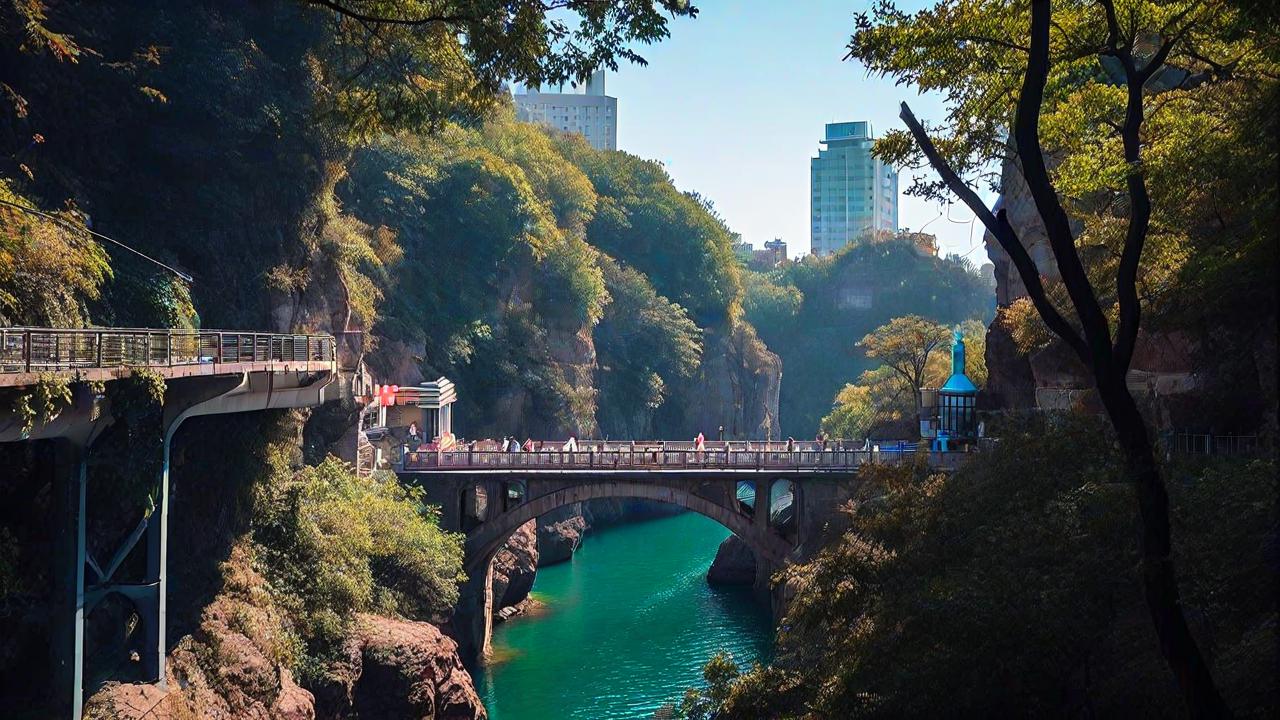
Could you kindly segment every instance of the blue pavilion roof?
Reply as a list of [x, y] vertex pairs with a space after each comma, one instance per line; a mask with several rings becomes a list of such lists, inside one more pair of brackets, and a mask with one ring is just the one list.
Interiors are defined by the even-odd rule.
[[943, 386], [939, 390], [940, 393], [960, 395], [976, 395], [978, 390], [972, 381], [963, 373], [951, 375]]

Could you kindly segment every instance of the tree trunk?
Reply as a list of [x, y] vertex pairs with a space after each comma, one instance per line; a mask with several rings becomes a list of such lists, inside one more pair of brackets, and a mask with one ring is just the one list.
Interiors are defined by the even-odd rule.
[[1173, 672], [1191, 715], [1198, 718], [1230, 717], [1230, 712], [1218, 691], [1203, 655], [1191, 633], [1181, 604], [1172, 557], [1168, 494], [1142, 417], [1121, 373], [1095, 370], [1096, 384], [1125, 456], [1126, 472], [1134, 484], [1142, 525], [1141, 548], [1144, 595], [1159, 640], [1162, 653]]

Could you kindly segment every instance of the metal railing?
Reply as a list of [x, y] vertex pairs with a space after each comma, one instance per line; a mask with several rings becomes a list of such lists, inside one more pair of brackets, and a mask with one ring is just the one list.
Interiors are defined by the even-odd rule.
[[[843, 449], [829, 442], [825, 448], [817, 443], [793, 444], [789, 450], [786, 443], [719, 443], [707, 443], [703, 450], [694, 449], [692, 442], [644, 443], [582, 443], [577, 450], [565, 450], [556, 445], [549, 449], [515, 452], [505, 452], [498, 449], [478, 449], [461, 446], [446, 451], [402, 449], [400, 467], [405, 471], [484, 470], [517, 469], [580, 470], [775, 469], [830, 471], [853, 469], [868, 463], [902, 463], [915, 456], [915, 444], [896, 444], [872, 450]], [[948, 465], [940, 457], [936, 465]]]
[[316, 335], [170, 329], [127, 329], [113, 328], [61, 329], [16, 327], [0, 329], [0, 373], [26, 373], [124, 367], [172, 367], [211, 364], [289, 362], [334, 362], [336, 356], [335, 339], [330, 335]]
[[1168, 453], [1183, 455], [1215, 455], [1250, 456], [1257, 455], [1259, 451], [1259, 438], [1255, 435], [1219, 435], [1175, 432], [1166, 432], [1160, 437]]

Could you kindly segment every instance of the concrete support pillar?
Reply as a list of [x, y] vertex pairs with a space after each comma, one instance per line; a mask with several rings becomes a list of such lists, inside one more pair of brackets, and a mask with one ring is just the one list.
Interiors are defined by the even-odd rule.
[[82, 714], [83, 694], [83, 664], [85, 617], [86, 499], [87, 470], [83, 446], [68, 440], [57, 440], [46, 443], [41, 461], [52, 472], [54, 526], [56, 530], [53, 577], [53, 616], [51, 658], [57, 716], [79, 720]]
[[772, 480], [757, 479], [755, 483], [755, 502], [752, 519], [752, 523], [757, 531], [769, 532], [769, 517], [771, 509], [771, 496]]

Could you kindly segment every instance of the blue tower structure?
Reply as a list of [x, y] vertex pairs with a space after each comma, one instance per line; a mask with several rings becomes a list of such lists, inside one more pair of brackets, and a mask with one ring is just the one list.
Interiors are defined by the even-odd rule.
[[954, 440], [976, 439], [976, 398], [978, 389], [965, 373], [965, 345], [961, 334], [957, 329], [954, 333], [952, 352], [952, 373], [938, 392], [940, 434]]

